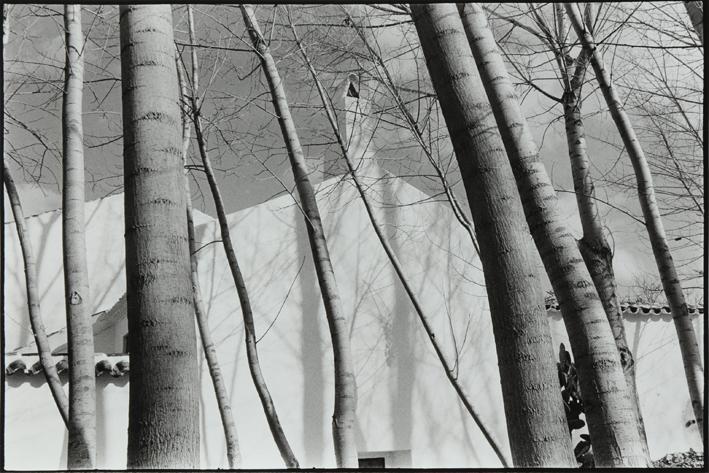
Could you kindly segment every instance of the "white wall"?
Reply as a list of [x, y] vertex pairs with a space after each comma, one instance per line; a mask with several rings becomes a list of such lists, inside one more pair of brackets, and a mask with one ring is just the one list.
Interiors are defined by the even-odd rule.
[[[124, 241], [123, 194], [119, 194], [86, 203], [85, 215], [86, 225], [87, 265], [90, 289], [89, 310], [94, 314], [110, 309], [125, 292], [125, 246]], [[30, 217], [26, 221], [35, 259], [40, 297], [41, 314], [48, 334], [62, 330], [66, 324], [64, 301], [64, 290], [61, 223], [61, 210], [56, 210]], [[26, 347], [34, 342], [28, 319], [24, 266], [14, 221], [6, 215], [9, 221], [4, 224], [4, 245], [3, 291], [5, 326], [5, 350], [9, 352], [22, 347]], [[50, 337], [50, 346], [54, 349], [66, 343], [66, 337], [63, 332]], [[212, 219], [202, 213], [195, 210], [195, 223], [199, 225]]]
[[[351, 183], [336, 185], [329, 181], [320, 186], [319, 198], [344, 309], [352, 323], [351, 337], [358, 387], [357, 439], [359, 451], [411, 450], [412, 467], [498, 467], [497, 459], [451, 389], [431, 346], [376, 239]], [[330, 422], [333, 409], [332, 353], [327, 327], [301, 214], [288, 195], [229, 216], [236, 250], [251, 295], [257, 334], [264, 337], [258, 344], [262, 367], [282, 424], [302, 467], [335, 467]], [[457, 337], [460, 379], [484, 423], [508, 453], [495, 350], [481, 272], [469, 240], [446, 207], [432, 203], [379, 211], [390, 237], [450, 357], [454, 354], [451, 332]], [[200, 250], [200, 278], [218, 354], [231, 399], [245, 468], [277, 468], [282, 466], [249, 375], [243, 343], [243, 331], [238, 299], [221, 245], [211, 244]], [[671, 320], [627, 322], [628, 334], [638, 359], [638, 383], [653, 458], [700, 444], [696, 428], [685, 428], [688, 401]], [[8, 384], [7, 397], [6, 463], [9, 468], [60, 468], [65, 460], [63, 428], [45, 385]], [[109, 383], [100, 390], [99, 403], [104, 448], [108, 449], [99, 467], [118, 468], [125, 466], [128, 387]], [[203, 364], [201, 384], [202, 468], [227, 467], [223, 435], [208, 372]], [[368, 191], [376, 201], [411, 203], [426, 197], [399, 179], [388, 188], [380, 182]], [[550, 314], [554, 344], [569, 343], [558, 314]], [[216, 224], [208, 224], [200, 229], [202, 244], [219, 238]], [[41, 430], [43, 448], [38, 455], [34, 432]], [[370, 169], [373, 178], [381, 177], [375, 169]]]

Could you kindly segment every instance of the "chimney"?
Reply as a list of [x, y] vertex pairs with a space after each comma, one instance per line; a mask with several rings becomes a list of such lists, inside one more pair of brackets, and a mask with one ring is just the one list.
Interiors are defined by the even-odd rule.
[[[350, 74], [334, 86], [330, 94], [331, 103], [337, 122], [338, 130], [343, 138], [350, 158], [354, 166], [363, 166], [368, 162], [363, 162], [364, 155], [372, 147], [370, 142], [372, 132], [369, 118], [371, 89], [368, 80], [363, 80], [356, 74]], [[333, 144], [324, 149], [314, 147], [313, 152], [319, 154], [320, 164], [314, 166], [314, 175], [317, 182], [336, 176], [340, 176], [348, 172], [339, 145]], [[325, 133], [332, 137], [330, 124], [323, 124]]]
[[372, 130], [370, 126], [369, 114], [371, 110], [370, 100], [371, 96], [371, 89], [369, 81], [356, 74], [350, 74], [339, 86], [333, 103], [338, 121], [338, 127], [347, 147], [349, 155], [355, 165], [361, 161], [370, 143]]

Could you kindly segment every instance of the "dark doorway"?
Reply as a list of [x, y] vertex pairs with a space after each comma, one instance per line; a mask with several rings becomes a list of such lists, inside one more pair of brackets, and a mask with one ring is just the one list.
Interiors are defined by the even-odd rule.
[[375, 457], [373, 458], [359, 458], [358, 460], [359, 468], [385, 468], [385, 457]]

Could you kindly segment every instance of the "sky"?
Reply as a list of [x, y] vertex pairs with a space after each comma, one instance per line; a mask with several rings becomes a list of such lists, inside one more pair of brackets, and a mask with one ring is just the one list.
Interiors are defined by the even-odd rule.
[[[197, 43], [240, 51], [199, 48], [200, 75], [209, 150], [229, 213], [259, 203], [292, 189], [292, 176], [264, 81], [248, 43], [238, 9], [197, 4], [195, 12]], [[60, 207], [61, 95], [63, 56], [62, 18], [45, 8], [14, 6], [11, 13], [10, 40], [5, 57], [7, 108], [13, 118], [6, 117], [5, 147], [28, 171], [20, 174], [16, 162], [13, 169], [27, 216]], [[122, 190], [121, 115], [117, 23], [117, 6], [85, 6], [83, 18], [84, 32], [88, 34], [84, 100], [85, 156], [87, 167], [87, 199], [93, 200]], [[656, 270], [642, 225], [628, 215], [641, 216], [637, 198], [632, 191], [632, 173], [628, 160], [618, 149], [620, 140], [600, 98], [590, 82], [584, 107], [589, 149], [595, 173], [618, 185], [597, 181], [597, 197], [614, 206], [600, 204], [614, 246], [617, 277], [629, 296], [635, 294], [632, 286], [642, 283], [657, 286]], [[257, 11], [286, 85], [288, 97], [310, 165], [337, 158], [315, 91], [293, 47], [284, 10], [261, 6]], [[346, 17], [340, 6], [292, 6], [292, 11], [300, 33], [329, 93], [333, 95], [347, 74], [361, 67], [372, 73], [372, 66], [363, 57], [364, 47], [350, 28], [346, 28]], [[539, 93], [529, 93], [522, 103], [540, 149], [540, 154], [557, 189], [561, 211], [575, 235], [582, 236], [574, 198], [563, 123], [558, 120], [561, 111]], [[410, 45], [417, 43], [411, 23], [393, 27], [368, 29], [369, 38], [378, 45], [398, 86], [432, 91], [420, 51]], [[380, 122], [372, 144], [383, 167], [433, 193], [437, 190], [430, 180], [410, 175], [432, 173], [430, 168], [411, 142], [411, 135], [396, 124], [396, 113], [380, 114], [393, 123]], [[677, 262], [696, 260], [703, 255], [703, 234], [675, 242], [676, 237], [696, 232], [700, 223], [684, 229], [684, 221], [698, 221], [696, 216], [683, 212], [667, 217], [668, 234]], [[653, 51], [608, 49], [618, 83], [642, 83], [646, 78], [636, 70], [650, 63]], [[213, 215], [213, 205], [203, 178], [194, 172], [193, 200], [197, 208]], [[174, 6], [175, 35], [177, 43], [188, 43], [185, 7]], [[541, 59], [537, 82], [553, 94], [558, 86], [549, 76], [550, 67]], [[526, 36], [518, 31], [508, 34], [509, 51], [520, 50]], [[445, 136], [436, 141], [441, 159], [450, 162], [450, 145]], [[392, 104], [379, 88], [372, 107], [378, 111]], [[648, 41], [634, 33], [613, 37], [618, 44]], [[683, 269], [687, 275], [702, 270], [701, 261], [695, 261]], [[501, 22], [491, 22], [498, 38], [510, 29]], [[405, 20], [401, 17], [371, 20], [374, 25]], [[703, 300], [702, 289], [691, 291], [690, 301]], [[411, 112], [421, 111], [415, 107], [427, 101], [411, 101]], [[362, 7], [351, 7], [351, 12], [357, 19]], [[454, 189], [465, 201], [460, 183]], [[455, 181], [456, 167], [453, 161], [451, 176]], [[631, 66], [626, 57], [634, 58], [637, 64]], [[662, 200], [671, 209], [672, 200]], [[34, 132], [29, 133], [15, 119]], [[674, 78], [681, 86], [683, 77]], [[694, 278], [692, 286], [702, 283]]]

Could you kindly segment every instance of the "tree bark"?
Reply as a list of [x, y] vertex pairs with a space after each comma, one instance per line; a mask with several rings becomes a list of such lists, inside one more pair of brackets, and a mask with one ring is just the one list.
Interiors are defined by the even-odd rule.
[[52, 358], [51, 349], [41, 315], [40, 298], [37, 281], [36, 262], [21, 205], [20, 198], [6, 162], [3, 160], [3, 180], [11, 206], [21, 248], [25, 267], [25, 279], [30, 323], [35, 341], [41, 365], [51, 393], [64, 423], [69, 427], [69, 410], [68, 399], [64, 391]]
[[683, 1], [684, 4], [691, 22], [701, 42], [702, 46], [704, 46], [703, 33], [703, 1]]
[[292, 21], [290, 25], [297, 45], [308, 67], [320, 97], [326, 114], [347, 165], [350, 174], [362, 201], [375, 233], [392, 265], [419, 318], [439, 360], [443, 366], [447, 377], [459, 398], [504, 467], [509, 467], [508, 461], [498, 445], [480, 419], [471, 402], [458, 381], [457, 369], [451, 366], [440, 347], [434, 331], [429, 319], [411, 286], [393, 249], [387, 240], [380, 224], [356, 172], [356, 168], [351, 159], [344, 139], [339, 130], [334, 112], [315, 71], [298, 37]]
[[69, 374], [69, 427], [67, 459], [69, 469], [91, 469], [95, 466], [96, 444], [96, 407], [94, 349], [93, 330], [89, 305], [90, 297], [86, 253], [84, 206], [85, 198], [82, 113], [83, 69], [85, 47], [81, 24], [81, 5], [64, 5], [64, 16], [66, 47], [65, 80], [63, 103], [63, 197], [62, 223], [64, 276]]
[[128, 438], [128, 468], [196, 468], [199, 464], [199, 397], [197, 352], [191, 291], [188, 239], [185, 217], [184, 179], [182, 172], [180, 115], [174, 53], [171, 6], [167, 5], [131, 5], [120, 7], [120, 34], [123, 104], [127, 297], [131, 367]]
[[[272, 435], [287, 468], [298, 468], [298, 462], [292, 450], [282, 427], [274, 404], [261, 369], [257, 349], [257, 340], [249, 294], [240, 268], [232, 241], [222, 197], [211, 164], [208, 153], [200, 116], [201, 105], [198, 94], [198, 67], [196, 49], [192, 47], [192, 86], [191, 103], [192, 115], [199, 151], [215, 205], [220, 228], [222, 243], [239, 298], [244, 323], [246, 351], [250, 373], [264, 411]], [[191, 43], [195, 45], [192, 9], [188, 7], [188, 18]]]
[[283, 85], [272, 56], [259, 28], [253, 7], [241, 4], [240, 8], [252, 42], [259, 57], [268, 82], [276, 112], [289, 156], [304, 217], [326, 314], [333, 347], [335, 374], [335, 404], [332, 425], [336, 459], [339, 468], [358, 468], [358, 461], [355, 434], [356, 410], [356, 384], [351, 353], [347, 318], [342, 309], [336, 281], [313, 188], [309, 179], [302, 149], [288, 105]]
[[611, 248], [603, 232], [603, 224], [595, 202], [595, 188], [590, 172], [590, 162], [587, 152], [584, 126], [581, 111], [581, 90], [588, 61], [587, 55], [583, 49], [576, 60], [575, 74], [567, 81], [568, 87], [563, 97], [564, 115], [566, 134], [576, 199], [584, 236], [577, 243], [583, 259], [590, 273], [608, 319], [617, 349], [620, 355], [621, 364], [633, 401], [638, 423], [638, 427], [645, 452], [649, 455], [645, 430], [636, 383], [634, 358], [628, 343], [616, 290], [617, 286], [612, 263], [613, 256]]
[[[25, 279], [29, 318], [40, 362], [51, 393], [63, 421], [68, 429], [69, 421], [69, 412], [68, 399], [64, 391], [54, 363], [52, 358], [51, 349], [41, 315], [40, 300], [36, 270], [36, 262], [27, 229], [19, 195], [6, 162], [3, 159], [3, 182], [7, 192], [18, 234], [18, 238], [22, 252], [25, 271]], [[3, 61], [5, 56], [5, 51], [9, 38], [9, 5], [3, 4]]]
[[576, 467], [557, 380], [551, 336], [546, 315], [536, 255], [524, 218], [513, 176], [500, 138], [490, 112], [457, 9], [454, 4], [411, 4], [412, 14], [429, 70], [453, 144], [468, 197], [480, 250], [496, 344], [504, 404], [513, 463], [517, 467]]
[[[240, 466], [241, 458], [236, 427], [227, 390], [218, 360], [216, 349], [209, 330], [208, 315], [202, 296], [199, 280], [198, 263], [197, 259], [191, 196], [187, 167], [187, 159], [190, 142], [190, 130], [189, 119], [184, 112], [182, 118], [183, 127], [182, 132], [183, 139], [182, 156], [185, 181], [186, 209], [191, 276], [195, 314], [206, 361], [215, 393], [225, 437], [229, 467], [233, 469]], [[182, 97], [186, 100], [188, 98], [180, 64], [176, 61], [177, 75]]]
[[651, 466], [650, 459], [646, 455], [637, 425], [637, 418], [610, 327], [606, 320], [605, 311], [573, 236], [564, 225], [559, 213], [556, 194], [538, 154], [537, 148], [522, 111], [481, 5], [472, 3], [459, 5], [466, 33], [506, 149], [517, 184], [529, 227], [559, 302], [576, 363], [596, 465], [601, 467], [628, 466]]
[[634, 169], [638, 187], [638, 195], [646, 226], [665, 294], [672, 311], [676, 329], [691, 401], [700, 434], [703, 439], [703, 386], [704, 380], [703, 365], [681, 285], [671, 255], [655, 196], [651, 173], [643, 151], [628, 116], [625, 112], [590, 31], [586, 29], [575, 6], [565, 2], [565, 8], [574, 29], [582, 45], [590, 54], [591, 64], [612, 117], [620, 134]]

